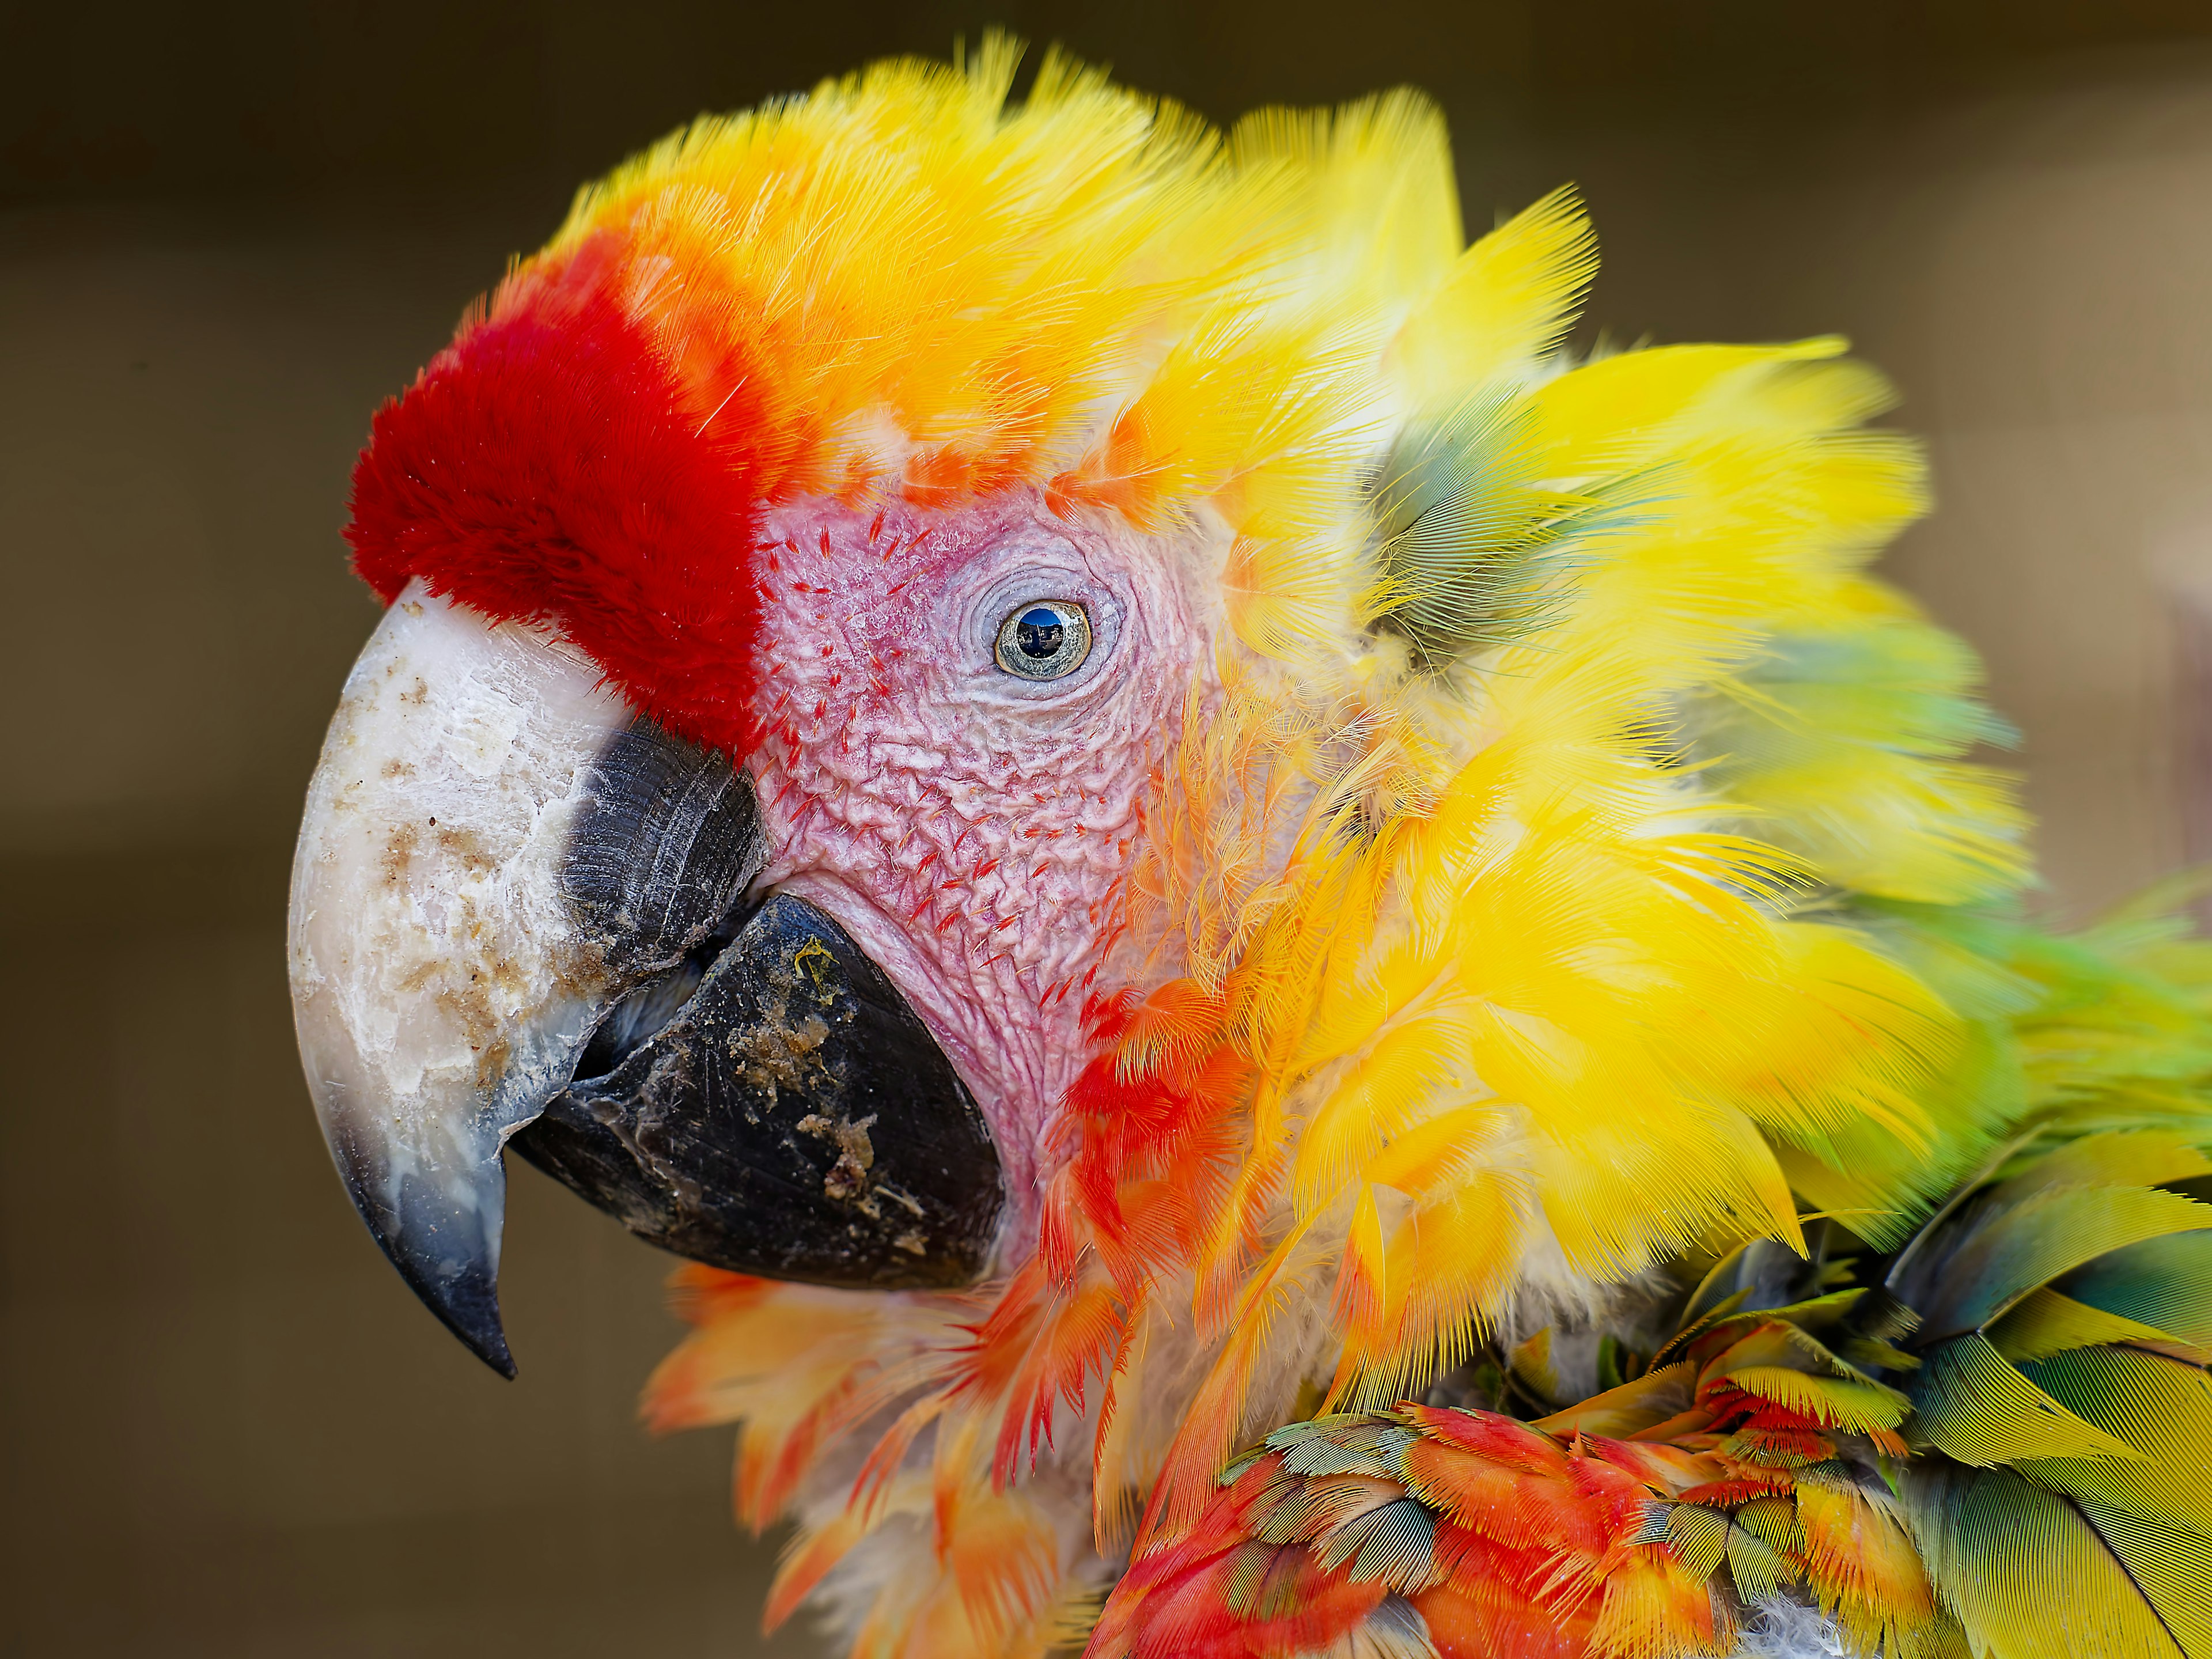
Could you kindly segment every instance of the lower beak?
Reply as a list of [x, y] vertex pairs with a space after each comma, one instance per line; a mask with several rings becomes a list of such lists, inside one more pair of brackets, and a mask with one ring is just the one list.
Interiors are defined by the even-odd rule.
[[726, 759], [629, 714], [589, 659], [539, 632], [477, 619], [412, 586], [393, 604], [352, 672], [311, 786], [293, 876], [289, 948], [295, 1025], [316, 1109], [341, 1176], [373, 1236], [421, 1298], [479, 1358], [514, 1376], [496, 1298], [507, 1144], [649, 1240], [689, 1257], [739, 1271], [835, 1285], [909, 1288], [968, 1284], [984, 1270], [1004, 1199], [996, 1156], [973, 1099], [913, 1009], [830, 915], [797, 898], [754, 887], [767, 855], [750, 782]]

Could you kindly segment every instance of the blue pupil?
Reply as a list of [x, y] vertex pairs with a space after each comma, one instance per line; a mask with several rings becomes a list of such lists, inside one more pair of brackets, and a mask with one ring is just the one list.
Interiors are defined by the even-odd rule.
[[1065, 632], [1062, 617], [1056, 610], [1038, 606], [1024, 613], [1019, 620], [1017, 629], [1017, 643], [1024, 655], [1032, 659], [1043, 659], [1056, 654], [1061, 648]]

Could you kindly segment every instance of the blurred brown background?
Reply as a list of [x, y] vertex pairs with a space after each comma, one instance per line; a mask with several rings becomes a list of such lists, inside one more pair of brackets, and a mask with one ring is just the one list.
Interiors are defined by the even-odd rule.
[[441, 343], [465, 301], [553, 228], [574, 182], [699, 110], [738, 106], [891, 51], [939, 52], [992, 20], [1071, 47], [1219, 118], [1263, 101], [1328, 102], [1400, 81], [1428, 88], [1452, 116], [1470, 226], [1578, 179], [1606, 243], [1593, 313], [1618, 338], [1766, 338], [1841, 329], [1899, 380], [1905, 422], [1931, 438], [1942, 503], [1890, 568], [1988, 654], [1996, 702], [2022, 726], [2053, 907], [2079, 915], [2212, 846], [2212, 1], [1419, 3], [1416, 0], [850, 4], [204, 3], [125, 3], [0, 9], [0, 538], [11, 740], [0, 787], [0, 971], [14, 1042], [0, 1112], [0, 1653], [20, 1655], [749, 1655], [769, 1554], [729, 1528], [725, 1432], [648, 1443], [631, 1422], [635, 1388], [675, 1334], [657, 1291], [665, 1261], [524, 1168], [514, 1176], [505, 1293], [521, 1381], [501, 1383], [416, 1307], [349, 1212], [319, 1143], [292, 1052], [280, 941], [290, 834], [325, 720], [374, 609], [340, 562], [346, 474], [372, 408]]

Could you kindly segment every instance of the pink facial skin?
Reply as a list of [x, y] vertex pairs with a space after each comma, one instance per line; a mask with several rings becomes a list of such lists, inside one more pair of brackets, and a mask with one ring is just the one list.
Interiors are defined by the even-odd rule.
[[[1175, 547], [1103, 518], [1061, 520], [1031, 492], [957, 511], [851, 509], [817, 501], [765, 515], [757, 565], [765, 582], [757, 667], [764, 744], [751, 762], [771, 853], [762, 879], [823, 908], [884, 970], [921, 1014], [976, 1097], [998, 1146], [1012, 1212], [1001, 1249], [1018, 1260], [1034, 1243], [1040, 1188], [1053, 1170], [1048, 1138], [1061, 1098], [1086, 1057], [1080, 1012], [1120, 924], [1125, 886], [1139, 851], [1142, 806], [1179, 732], [1188, 690], [1210, 658]], [[997, 666], [994, 646], [1006, 615], [1043, 599], [1079, 602], [1090, 614], [1094, 641], [1083, 665], [1059, 681], [1026, 682]]]

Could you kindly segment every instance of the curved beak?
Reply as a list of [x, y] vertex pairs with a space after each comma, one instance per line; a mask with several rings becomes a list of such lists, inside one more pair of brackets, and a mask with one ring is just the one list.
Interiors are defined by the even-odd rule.
[[754, 888], [768, 855], [750, 782], [723, 755], [688, 744], [627, 709], [591, 661], [545, 634], [483, 621], [410, 586], [390, 608], [350, 675], [311, 786], [293, 872], [289, 952], [296, 1029], [314, 1106], [340, 1174], [372, 1235], [422, 1299], [486, 1364], [514, 1376], [496, 1295], [507, 1143], [653, 1243], [720, 1267], [819, 1283], [892, 1288], [969, 1283], [984, 1270], [1003, 1199], [996, 1155], [969, 1093], [900, 993], [827, 915], [796, 898]]

